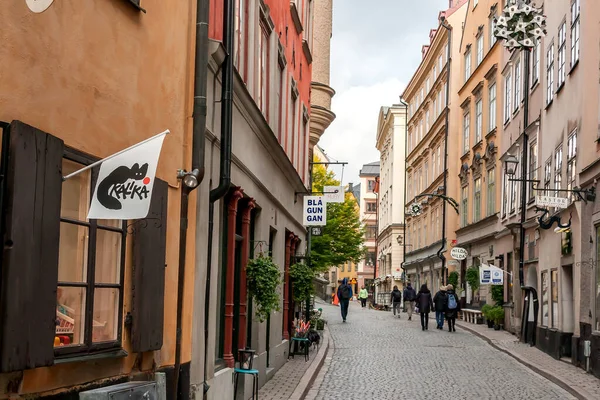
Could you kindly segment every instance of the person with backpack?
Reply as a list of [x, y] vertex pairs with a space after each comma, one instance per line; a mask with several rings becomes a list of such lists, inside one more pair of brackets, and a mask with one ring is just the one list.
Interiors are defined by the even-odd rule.
[[350, 284], [348, 284], [348, 278], [343, 278], [342, 284], [338, 288], [337, 293], [341, 310], [341, 316], [345, 324], [348, 312], [349, 302], [353, 295], [352, 288]]
[[400, 309], [402, 297], [402, 292], [400, 292], [397, 286], [394, 286], [393, 290], [391, 293], [390, 303], [392, 304], [393, 308], [393, 315], [396, 316], [396, 310], [398, 313], [398, 318], [400, 318]]
[[437, 293], [435, 295], [433, 299], [434, 306], [436, 317], [437, 329], [443, 329], [444, 317], [447, 304], [447, 295], [445, 286], [441, 286]]
[[363, 308], [365, 308], [368, 297], [368, 292], [364, 285], [363, 285], [359, 293], [359, 299], [361, 302], [362, 309]]
[[419, 309], [421, 320], [422, 330], [428, 330], [429, 313], [433, 307], [433, 302], [431, 293], [426, 284], [423, 284], [419, 292], [416, 297], [416, 302]]
[[410, 282], [409, 282], [403, 292], [404, 302], [407, 308], [408, 318], [409, 322], [411, 319], [412, 315], [414, 311], [416, 296], [417, 296], [415, 291], [412, 287]]
[[455, 327], [455, 323], [457, 316], [459, 310], [460, 312], [460, 305], [458, 297], [454, 290], [453, 285], [449, 284], [446, 288], [447, 301], [446, 304], [445, 316], [448, 322], [449, 332], [456, 332]]

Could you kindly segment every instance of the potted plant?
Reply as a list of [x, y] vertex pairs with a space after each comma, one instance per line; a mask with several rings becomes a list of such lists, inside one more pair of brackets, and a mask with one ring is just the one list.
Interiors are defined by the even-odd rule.
[[493, 308], [490, 304], [486, 304], [482, 306], [481, 311], [485, 319], [488, 326], [488, 328], [493, 328], [493, 326], [494, 322], [492, 318], [491, 311]]
[[256, 315], [260, 322], [264, 322], [273, 311], [279, 311], [279, 307], [280, 297], [277, 291], [277, 287], [281, 282], [281, 274], [277, 265], [272, 261], [271, 257], [264, 256], [261, 252], [258, 257], [249, 260], [246, 270], [248, 285], [248, 291], [256, 304]]
[[494, 329], [496, 330], [500, 330], [504, 320], [505, 315], [504, 308], [501, 306], [498, 306], [494, 307], [494, 315], [493, 313], [494, 319]]

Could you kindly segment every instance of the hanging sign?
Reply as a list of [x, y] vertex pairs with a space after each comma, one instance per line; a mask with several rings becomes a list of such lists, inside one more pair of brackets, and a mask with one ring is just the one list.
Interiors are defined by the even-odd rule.
[[314, 236], [322, 236], [323, 230], [321, 227], [312, 227], [311, 230], [311, 235]]
[[557, 197], [538, 195], [535, 202], [537, 206], [544, 207], [556, 207], [564, 209], [568, 207], [569, 203], [568, 198]]
[[480, 267], [480, 284], [484, 285], [485, 284], [499, 285], [503, 285], [504, 271], [496, 266], [483, 264]]
[[489, 269], [487, 265], [483, 264], [479, 267], [480, 277], [480, 284], [482, 285], [486, 285], [491, 283], [492, 275], [491, 269]]
[[503, 283], [504, 272], [503, 270], [497, 267], [490, 265], [491, 272], [492, 278], [492, 282], [491, 280], [492, 285], [503, 285], [504, 281]]
[[324, 186], [323, 190], [325, 199], [327, 203], [344, 203], [344, 190], [343, 186]]
[[303, 223], [304, 226], [326, 226], [326, 202], [323, 198], [323, 196], [304, 196]]
[[99, 173], [87, 219], [112, 219], [123, 220], [145, 218], [148, 214], [153, 186], [160, 153], [165, 136], [170, 131], [165, 131], [145, 141], [130, 147], [110, 157], [101, 162]]
[[468, 254], [466, 250], [464, 248], [458, 247], [454, 247], [451, 251], [451, 257], [457, 260], [462, 260], [466, 259]]

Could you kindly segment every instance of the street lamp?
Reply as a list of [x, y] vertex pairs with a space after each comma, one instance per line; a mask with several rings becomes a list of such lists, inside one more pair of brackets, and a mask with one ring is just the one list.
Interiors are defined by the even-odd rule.
[[517, 157], [511, 154], [507, 154], [509, 155], [506, 157], [504, 162], [505, 166], [505, 173], [507, 176], [512, 177], [515, 175], [517, 166], [518, 166], [519, 161]]

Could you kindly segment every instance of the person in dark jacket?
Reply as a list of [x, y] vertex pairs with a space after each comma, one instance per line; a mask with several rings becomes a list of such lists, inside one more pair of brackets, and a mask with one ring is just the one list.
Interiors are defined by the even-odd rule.
[[434, 307], [436, 316], [437, 329], [443, 329], [444, 318], [444, 314], [446, 307], [447, 299], [446, 288], [445, 286], [441, 286], [439, 291], [435, 295], [433, 298]]
[[416, 293], [410, 282], [409, 282], [403, 292], [404, 303], [406, 307], [408, 315], [408, 320], [410, 321], [412, 317], [414, 310], [416, 297]]
[[397, 286], [394, 286], [393, 290], [391, 293], [390, 303], [392, 304], [393, 308], [393, 315], [396, 316], [396, 312], [398, 312], [398, 318], [400, 318], [400, 309], [402, 297], [402, 292], [400, 292]]
[[448, 322], [449, 332], [456, 332], [455, 327], [455, 323], [457, 315], [460, 310], [460, 304], [458, 295], [454, 291], [453, 285], [449, 284], [446, 288], [446, 294], [447, 298], [446, 305], [445, 316]]
[[348, 279], [345, 277], [342, 282], [342, 284], [338, 287], [337, 294], [341, 311], [341, 316], [345, 324], [348, 312], [349, 302], [353, 295], [352, 288], [350, 284], [348, 284]]
[[429, 313], [433, 307], [432, 295], [426, 284], [423, 284], [417, 295], [416, 300], [417, 305], [419, 308], [421, 319], [422, 330], [428, 330], [428, 325]]

